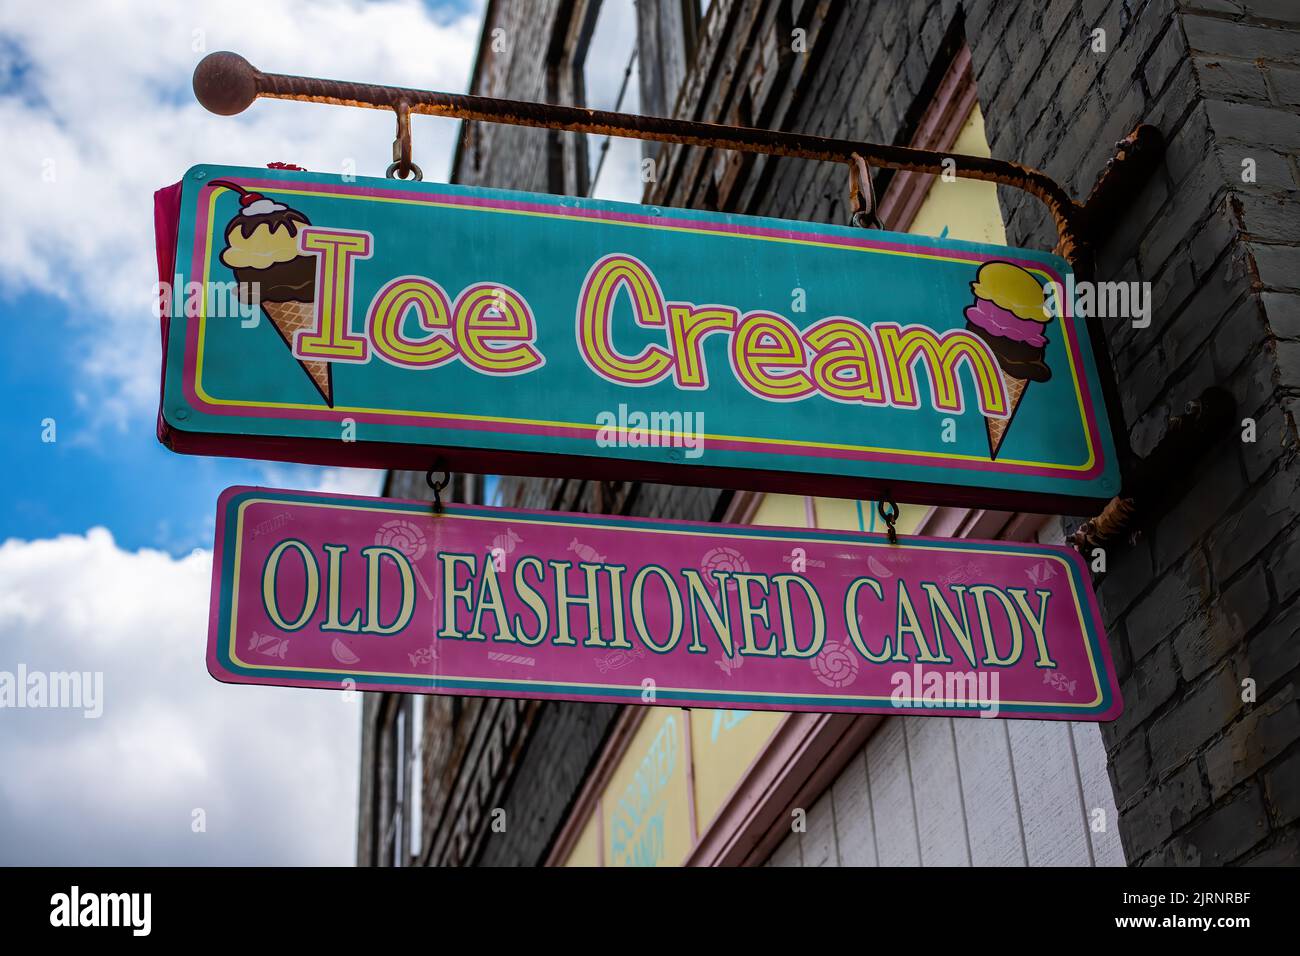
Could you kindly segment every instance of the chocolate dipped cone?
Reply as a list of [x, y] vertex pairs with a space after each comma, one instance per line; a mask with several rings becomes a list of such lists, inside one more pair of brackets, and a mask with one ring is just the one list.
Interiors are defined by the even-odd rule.
[[[291, 353], [297, 332], [315, 327], [315, 282], [317, 258], [298, 251], [297, 238], [299, 227], [311, 224], [304, 214], [232, 183], [223, 181], [216, 184], [239, 191], [241, 209], [226, 226], [227, 245], [220, 258], [235, 274], [242, 301], [259, 306]], [[328, 361], [295, 359], [329, 407], [333, 406], [332, 364]]]

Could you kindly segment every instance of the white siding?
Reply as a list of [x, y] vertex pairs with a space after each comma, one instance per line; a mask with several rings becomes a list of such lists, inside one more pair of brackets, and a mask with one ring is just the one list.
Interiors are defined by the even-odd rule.
[[912, 796], [911, 774], [908, 762], [903, 721], [887, 720], [872, 736], [865, 747], [879, 866], [919, 865], [920, 857], [915, 808]]
[[923, 866], [963, 866], [971, 864], [966, 820], [951, 718], [903, 721], [911, 766], [913, 796], [917, 813], [918, 841]]
[[1080, 793], [1080, 775], [1075, 761], [1069, 724], [1053, 721], [1011, 721], [1009, 727], [1013, 764], [1020, 796], [1025, 847], [1030, 866], [1061, 865], [1071, 866], [1092, 865], [1091, 849], [1087, 835], [1087, 823]]
[[[1106, 757], [1101, 736], [1094, 724], [1070, 724], [1072, 733], [1084, 804], [1087, 809], [1089, 821], [1088, 833], [1091, 843], [1095, 866], [1124, 866], [1125, 862], [1121, 845], [1116, 828], [1117, 817], [1112, 788], [1106, 765]], [[1094, 818], [1105, 830], [1093, 830]]]
[[831, 788], [832, 804], [834, 809], [840, 866], [878, 866], [876, 843], [864, 749], [851, 760]]
[[[888, 717], [807, 813], [807, 831], [788, 835], [766, 864], [774, 866], [1022, 865], [1123, 866], [1124, 860], [1115, 823], [1117, 817], [1100, 732], [1096, 724], [966, 718]], [[1094, 832], [1094, 819], [1105, 828]]]
[[832, 808], [832, 796], [828, 790], [813, 806], [807, 813], [806, 831], [802, 836], [801, 847], [802, 865], [808, 867], [837, 866], [838, 862], [834, 812]]
[[1021, 834], [1023, 826], [1017, 784], [1012, 768], [1009, 735], [1006, 721], [991, 719], [953, 719], [955, 738], [963, 770], [963, 794], [973, 866], [1020, 866], [1028, 863]]

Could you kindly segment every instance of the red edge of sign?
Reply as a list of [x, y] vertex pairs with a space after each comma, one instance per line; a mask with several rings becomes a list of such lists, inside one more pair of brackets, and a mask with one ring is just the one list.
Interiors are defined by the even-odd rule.
[[178, 182], [170, 186], [158, 189], [154, 195], [154, 216], [156, 255], [160, 288], [158, 302], [161, 335], [162, 373], [160, 380], [159, 410], [157, 426], [157, 434], [160, 442], [169, 446], [168, 434], [170, 430], [163, 413], [165, 396], [171, 304], [173, 297], [166, 293], [173, 278], [179, 231], [179, 222], [183, 183]]
[[160, 441], [176, 453], [333, 466], [425, 472], [436, 465], [439, 470], [544, 478], [570, 478], [578, 474], [588, 479], [634, 481], [773, 493], [808, 494], [852, 500], [895, 500], [906, 503], [1015, 511], [1033, 510], [1058, 514], [1093, 513], [1110, 499], [954, 486], [935, 483], [892, 482], [855, 477], [703, 466], [552, 453], [500, 451], [431, 445], [240, 435], [236, 437], [213, 436], [160, 425]]

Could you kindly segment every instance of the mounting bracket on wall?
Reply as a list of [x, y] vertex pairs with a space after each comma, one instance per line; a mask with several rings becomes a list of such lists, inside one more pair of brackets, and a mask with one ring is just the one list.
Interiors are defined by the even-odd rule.
[[1099, 515], [1083, 523], [1068, 540], [1087, 557], [1094, 550], [1118, 541], [1130, 532], [1135, 520], [1158, 505], [1187, 472], [1189, 463], [1197, 460], [1225, 435], [1233, 423], [1236, 401], [1225, 389], [1214, 386], [1205, 390], [1197, 399], [1187, 403], [1184, 414], [1170, 418], [1165, 435], [1148, 456], [1135, 461], [1126, 477], [1125, 491], [1109, 502]]
[[1051, 215], [1058, 234], [1057, 252], [1070, 262], [1080, 279], [1090, 279], [1096, 239], [1161, 161], [1164, 140], [1157, 128], [1143, 124], [1121, 142], [1085, 202], [1076, 202], [1060, 184], [1041, 171], [1012, 161], [762, 129], [729, 126], [574, 107], [261, 72], [235, 52], [215, 52], [205, 57], [196, 67], [192, 85], [198, 101], [212, 113], [234, 116], [262, 97], [394, 111], [400, 120], [412, 113], [671, 143], [841, 163], [853, 170], [856, 156], [871, 166], [939, 175], [949, 170], [959, 177], [992, 182], [1023, 190], [1043, 202]]

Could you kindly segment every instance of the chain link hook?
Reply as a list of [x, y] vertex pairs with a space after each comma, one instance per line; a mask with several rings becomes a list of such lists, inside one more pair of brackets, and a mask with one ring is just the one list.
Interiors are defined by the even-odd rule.
[[860, 154], [852, 152], [849, 164], [850, 181], [849, 200], [851, 211], [850, 223], [855, 227], [885, 229], [878, 215], [877, 202], [870, 167]]
[[[441, 514], [443, 510], [443, 505], [440, 493], [447, 487], [451, 480], [450, 472], [440, 468], [441, 459], [426, 474], [426, 483], [432, 489], [434, 497], [434, 514]], [[441, 471], [442, 479], [439, 481], [434, 478], [435, 471]]]
[[900, 513], [899, 505], [891, 498], [878, 501], [877, 510], [879, 515], [886, 525], [888, 539], [891, 544], [898, 545], [898, 537], [896, 529], [896, 522]]
[[412, 149], [410, 119], [410, 103], [401, 99], [394, 108], [397, 128], [392, 150], [393, 161], [388, 167], [385, 174], [387, 178], [393, 179], [423, 181], [423, 176], [421, 168], [412, 162]]

